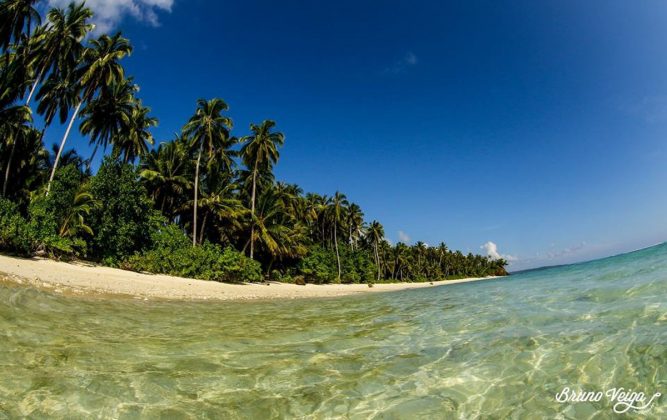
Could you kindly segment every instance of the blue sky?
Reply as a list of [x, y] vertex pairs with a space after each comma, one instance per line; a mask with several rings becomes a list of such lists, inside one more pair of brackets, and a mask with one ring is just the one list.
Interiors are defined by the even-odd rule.
[[[389, 240], [435, 244], [443, 240], [452, 248], [475, 252], [496, 252], [512, 259], [511, 270], [591, 259], [662, 242], [667, 236], [667, 3], [660, 1], [363, 1], [311, 2], [167, 0], [90, 0], [86, 3], [98, 11], [98, 31], [122, 30], [136, 48], [124, 64], [141, 88], [140, 96], [161, 122], [153, 132], [158, 140], [170, 140], [194, 111], [196, 98], [222, 97], [230, 106], [236, 135], [246, 135], [249, 123], [273, 118], [287, 137], [276, 172], [279, 179], [301, 185], [305, 190], [331, 195], [338, 189], [363, 208], [367, 219], [382, 221]], [[62, 128], [49, 129], [46, 142], [58, 142]], [[87, 142], [78, 137], [70, 144], [79, 147]]]

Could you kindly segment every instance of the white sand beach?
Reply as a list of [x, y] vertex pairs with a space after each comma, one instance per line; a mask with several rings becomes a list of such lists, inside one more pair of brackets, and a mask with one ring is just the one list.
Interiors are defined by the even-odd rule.
[[99, 294], [122, 295], [140, 298], [200, 300], [240, 300], [284, 298], [290, 299], [299, 298], [330, 297], [367, 293], [386, 292], [454, 284], [491, 279], [495, 277], [465, 279], [422, 283], [406, 283], [376, 284], [370, 289], [366, 284], [345, 284], [309, 285], [303, 286], [274, 282], [259, 284], [231, 284], [161, 275], [139, 273], [95, 265], [85, 262], [62, 262], [41, 258], [27, 259], [0, 255], [0, 275], [7, 281], [43, 288], [66, 294]]

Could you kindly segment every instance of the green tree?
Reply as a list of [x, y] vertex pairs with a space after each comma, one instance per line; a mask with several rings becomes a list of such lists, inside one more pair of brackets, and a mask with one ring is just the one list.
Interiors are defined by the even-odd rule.
[[151, 203], [142, 184], [139, 180], [136, 168], [107, 156], [103, 162], [97, 174], [91, 179], [89, 192], [100, 203], [91, 212], [89, 218], [89, 225], [96, 234], [91, 240], [92, 256], [109, 264], [116, 265], [137, 251], [144, 249], [148, 244], [148, 236], [151, 213]]

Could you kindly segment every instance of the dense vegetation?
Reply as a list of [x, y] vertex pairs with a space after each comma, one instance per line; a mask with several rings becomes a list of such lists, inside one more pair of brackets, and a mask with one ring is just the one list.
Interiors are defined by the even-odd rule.
[[[2, 176], [2, 197], [0, 201], [0, 250], [26, 255], [41, 254], [59, 258], [75, 256], [129, 269], [172, 274], [221, 281], [258, 281], [264, 278], [298, 282], [426, 281], [457, 277], [505, 274], [506, 261], [449, 250], [443, 242], [434, 248], [419, 242], [412, 246], [400, 243], [393, 246], [385, 240], [382, 225], [376, 221], [365, 223], [362, 209], [339, 192], [329, 196], [303, 192], [298, 186], [276, 181], [272, 172], [285, 138], [272, 120], [252, 125], [245, 136], [234, 137], [227, 104], [222, 99], [198, 100], [193, 114], [176, 138], [153, 147], [152, 129], [158, 122], [137, 96], [138, 86], [125, 73], [121, 61], [132, 52], [131, 44], [120, 35], [92, 37], [91, 10], [76, 2], [63, 9], [51, 9], [43, 18], [35, 9], [36, 0], [4, 0], [0, 2], [0, 168]], [[70, 133], [77, 128], [95, 147], [91, 156], [84, 157], [66, 147]], [[49, 153], [42, 140], [54, 120], [67, 126], [63, 140]], [[98, 151], [106, 156], [96, 174], [91, 173], [91, 162]], [[41, 129], [34, 125], [34, 112], [40, 115], [45, 124]]]

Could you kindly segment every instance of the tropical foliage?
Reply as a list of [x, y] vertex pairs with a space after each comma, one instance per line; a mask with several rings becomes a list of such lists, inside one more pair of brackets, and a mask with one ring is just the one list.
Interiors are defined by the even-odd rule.
[[[249, 130], [235, 137], [228, 105], [220, 98], [198, 100], [181, 131], [173, 139], [155, 144], [151, 130], [158, 122], [138, 96], [138, 85], [124, 72], [123, 61], [132, 51], [131, 43], [120, 34], [92, 36], [91, 11], [80, 2], [39, 15], [35, 0], [2, 0], [0, 6], [0, 172], [3, 186], [0, 202], [0, 250], [28, 255], [38, 253], [60, 258], [74, 256], [129, 269], [224, 281], [255, 281], [270, 279], [300, 283], [406, 281], [427, 281], [466, 276], [505, 275], [506, 261], [449, 250], [444, 243], [432, 247], [423, 243], [390, 245], [379, 221], [365, 222], [362, 208], [338, 190], [329, 196], [305, 192], [299, 186], [277, 181], [273, 174], [286, 138], [272, 119], [250, 125]], [[69, 136], [76, 130], [94, 147], [91, 157], [66, 148]], [[44, 143], [52, 123], [64, 125], [66, 133], [51, 153]], [[92, 164], [97, 152], [104, 154], [101, 166], [92, 174]], [[44, 125], [35, 127], [35, 114]]]

